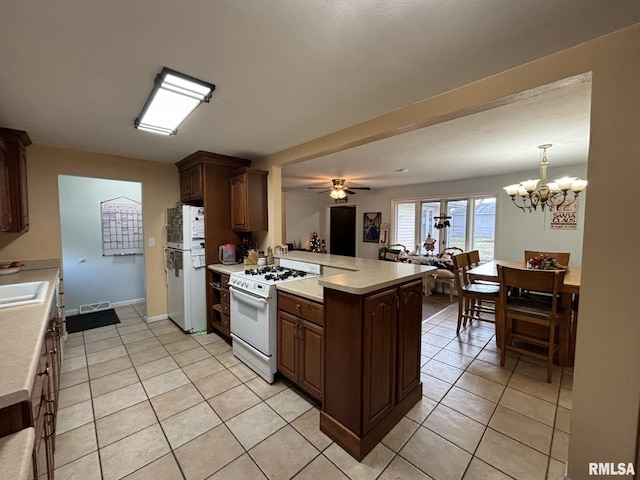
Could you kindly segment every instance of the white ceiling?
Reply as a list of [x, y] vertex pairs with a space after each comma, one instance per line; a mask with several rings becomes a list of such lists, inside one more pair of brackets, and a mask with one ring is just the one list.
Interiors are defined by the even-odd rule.
[[309, 161], [283, 168], [283, 188], [303, 191], [310, 187], [332, 185], [326, 175], [347, 179], [346, 185], [354, 187], [368, 186], [373, 188], [417, 184], [494, 175], [537, 168], [540, 160], [539, 144], [548, 143], [553, 145], [546, 153], [552, 167], [586, 163], [588, 154], [591, 84], [587, 75], [576, 79], [575, 83], [515, 101], [478, 113], [374, 142]]
[[[0, 27], [0, 125], [29, 131], [32, 142], [171, 163], [199, 149], [256, 159], [318, 137], [640, 21], [640, 3], [636, 0], [485, 0], [271, 0], [135, 0], [45, 2], [34, 0], [3, 0]], [[551, 162], [567, 155], [583, 160], [588, 136], [588, 95], [578, 91], [552, 98], [553, 115], [541, 107], [545, 102], [533, 100], [519, 109], [527, 114], [520, 123], [509, 119], [509, 110], [484, 112], [480, 122], [461, 118], [420, 132], [380, 142], [309, 163], [285, 169], [285, 185], [296, 185], [288, 177], [345, 178], [370, 185], [390, 166], [410, 169], [406, 176], [414, 184], [419, 175], [445, 170], [441, 179], [460, 169], [444, 168], [473, 154], [470, 173], [485, 175], [502, 168], [500, 161], [513, 162], [526, 151], [528, 169], [538, 143], [557, 143], [549, 153]], [[134, 130], [133, 123], [148, 95], [155, 76], [165, 66], [217, 85], [211, 104], [201, 106], [173, 138]], [[543, 125], [531, 123], [536, 119], [544, 120]], [[571, 129], [560, 118], [566, 116]]]

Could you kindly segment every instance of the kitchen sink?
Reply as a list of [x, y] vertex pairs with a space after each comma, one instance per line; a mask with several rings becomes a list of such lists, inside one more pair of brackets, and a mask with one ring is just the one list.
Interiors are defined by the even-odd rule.
[[12, 284], [0, 285], [0, 308], [4, 308], [43, 303], [45, 299], [49, 285], [49, 281], [39, 281], [35, 282], [28, 282]]

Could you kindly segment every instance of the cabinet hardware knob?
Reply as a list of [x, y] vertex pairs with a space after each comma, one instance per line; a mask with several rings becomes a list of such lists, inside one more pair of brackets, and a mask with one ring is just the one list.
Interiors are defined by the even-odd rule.
[[296, 302], [296, 307], [299, 311], [301, 309], [301, 305], [297, 303]]
[[43, 371], [38, 374], [40, 376], [44, 375], [48, 375], [49, 373], [50, 367], [47, 366]]

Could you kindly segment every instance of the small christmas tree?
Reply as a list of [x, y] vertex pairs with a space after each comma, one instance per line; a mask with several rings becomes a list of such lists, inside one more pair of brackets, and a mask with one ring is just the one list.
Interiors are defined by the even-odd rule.
[[322, 252], [321, 240], [319, 238], [317, 233], [313, 232], [309, 242], [311, 252], [320, 253]]

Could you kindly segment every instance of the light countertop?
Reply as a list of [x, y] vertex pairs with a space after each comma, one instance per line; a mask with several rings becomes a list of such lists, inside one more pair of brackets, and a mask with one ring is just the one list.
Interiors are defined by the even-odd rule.
[[223, 264], [212, 264], [208, 265], [208, 269], [214, 271], [221, 273], [230, 275], [230, 274], [244, 271], [245, 269], [252, 268], [256, 268], [257, 265], [246, 266], [242, 264], [225, 265]]
[[3, 333], [0, 339], [0, 392], [0, 408], [29, 400], [44, 339], [49, 319], [49, 309], [55, 293], [56, 283], [59, 277], [59, 268], [47, 268], [45, 269], [25, 270], [9, 275], [0, 275], [0, 285], [39, 281], [48, 281], [49, 285], [46, 297], [43, 303], [5, 308], [0, 309], [0, 324]]
[[[275, 287], [279, 290], [284, 291], [320, 302], [323, 302], [323, 288], [329, 288], [359, 295], [365, 294], [397, 284], [401, 281], [409, 281], [420, 277], [435, 269], [435, 267], [423, 265], [381, 261], [376, 259], [368, 259], [299, 251], [295, 251], [284, 255], [275, 256], [276, 259], [284, 258], [322, 265], [322, 275], [318, 277], [280, 283]], [[228, 265], [214, 264], [207, 267], [212, 270], [228, 274], [238, 272], [250, 267], [242, 265]]]
[[[395, 285], [402, 281], [408, 281], [422, 277], [436, 268], [431, 266], [383, 261], [375, 259], [369, 259], [299, 251], [295, 251], [278, 257], [318, 264], [340, 270], [334, 274], [325, 274], [323, 269], [323, 276], [317, 279], [318, 286], [322, 288], [329, 288], [354, 294], [361, 295]], [[277, 287], [280, 289], [295, 288], [295, 282], [288, 282]]]
[[35, 432], [34, 428], [29, 427], [13, 434], [0, 438], [0, 468], [2, 472], [2, 478], [17, 480], [26, 480], [31, 477], [32, 468], [32, 454], [35, 438]]

